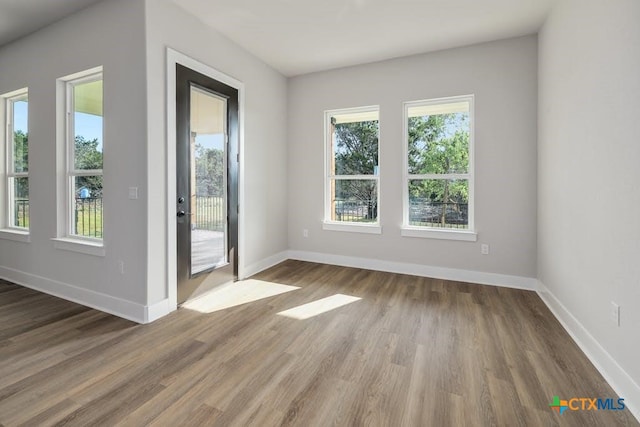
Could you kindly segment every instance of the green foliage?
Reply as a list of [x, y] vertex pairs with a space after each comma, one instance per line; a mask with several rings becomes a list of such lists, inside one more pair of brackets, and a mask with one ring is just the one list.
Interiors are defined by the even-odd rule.
[[98, 139], [87, 140], [83, 136], [77, 135], [75, 138], [75, 168], [79, 170], [102, 169], [103, 163], [103, 156], [102, 152], [98, 150]]
[[363, 121], [365, 122], [345, 123], [335, 125], [335, 138], [336, 142], [335, 155], [336, 175], [370, 175], [374, 174], [374, 170], [378, 163], [378, 143], [379, 125], [378, 121]]
[[197, 228], [215, 231], [224, 231], [226, 220], [224, 194], [225, 196], [224, 167], [224, 150], [213, 148], [206, 148], [199, 144], [196, 144], [195, 162], [196, 174], [196, 204], [195, 208], [196, 216], [194, 222]]
[[[431, 174], [446, 174], [467, 173], [469, 165], [469, 132], [468, 115], [463, 113], [452, 113], [436, 115], [413, 117], [409, 118], [408, 135], [409, 139], [408, 159], [409, 173], [418, 175]], [[424, 179], [411, 181], [409, 188], [410, 198], [428, 199], [433, 202], [456, 203], [468, 203], [468, 180], [460, 180]]]
[[28, 154], [28, 134], [27, 134], [20, 130], [14, 132], [13, 156], [14, 164], [14, 172], [24, 172], [28, 171]]
[[[75, 138], [75, 169], [80, 170], [103, 169], [103, 153], [98, 150], [98, 139], [87, 140], [83, 136], [77, 135]], [[86, 187], [90, 192], [90, 197], [95, 198], [101, 198], [103, 189], [103, 178], [100, 174], [99, 176], [84, 176], [76, 178], [76, 191], [79, 191], [82, 187]]]
[[220, 197], [224, 196], [224, 153], [222, 149], [206, 148], [196, 143], [196, 196], [205, 196]]
[[[20, 130], [14, 131], [13, 152], [13, 166], [15, 172], [27, 172], [29, 167], [28, 158], [28, 134]], [[24, 200], [28, 199], [29, 190], [28, 179], [26, 178], [15, 178], [15, 195], [17, 200]]]
[[[379, 122], [377, 120], [349, 123], [335, 124], [335, 138], [336, 144], [334, 148], [335, 158], [335, 175], [375, 175], [378, 162]], [[356, 200], [366, 207], [367, 212], [365, 220], [372, 220], [377, 218], [377, 189], [375, 180], [336, 180], [335, 195], [336, 200]]]

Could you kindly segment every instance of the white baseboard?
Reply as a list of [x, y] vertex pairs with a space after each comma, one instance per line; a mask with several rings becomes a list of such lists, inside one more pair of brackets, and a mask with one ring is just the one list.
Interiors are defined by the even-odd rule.
[[346, 256], [294, 250], [288, 252], [288, 258], [292, 259], [365, 269], [434, 278], [439, 279], [505, 287], [528, 290], [536, 290], [537, 280], [533, 278], [475, 271], [448, 268], [424, 265]]
[[168, 314], [176, 308], [171, 309], [168, 298], [153, 304], [145, 306], [144, 317], [144, 323], [150, 323]]
[[65, 283], [47, 278], [6, 267], [0, 266], [0, 278], [20, 285], [29, 288], [89, 307], [105, 312], [139, 323], [148, 323], [168, 313], [168, 301], [162, 301], [151, 306], [147, 306]]
[[288, 251], [282, 251], [282, 252], [272, 255], [248, 266], [244, 267], [240, 273], [239, 279], [244, 279], [249, 277], [284, 261], [289, 258]]
[[540, 297], [578, 346], [619, 396], [625, 399], [625, 405], [637, 420], [640, 421], [640, 387], [631, 377], [600, 344], [581, 323], [557, 298], [542, 282], [538, 281], [537, 292]]

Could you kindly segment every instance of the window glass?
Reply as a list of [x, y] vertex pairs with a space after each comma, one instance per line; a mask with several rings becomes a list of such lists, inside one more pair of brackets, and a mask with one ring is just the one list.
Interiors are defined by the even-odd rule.
[[29, 179], [28, 175], [29, 167], [28, 134], [28, 92], [24, 90], [6, 98], [5, 106], [7, 113], [7, 134], [6, 143], [7, 169], [5, 186], [6, 196], [6, 225], [10, 228], [29, 229]]
[[442, 100], [410, 102], [405, 104], [407, 163], [405, 191], [408, 204], [405, 208], [405, 225], [417, 227], [460, 229], [471, 229], [470, 207], [472, 202], [471, 144], [472, 138], [471, 129], [472, 97], [460, 97]]
[[103, 239], [103, 232], [103, 120], [103, 82], [101, 73], [95, 73], [67, 82], [68, 103], [70, 107], [69, 136], [67, 141], [70, 158], [68, 162], [69, 195], [68, 212], [69, 223], [67, 228], [69, 236], [94, 239]]
[[354, 109], [327, 111], [326, 116], [328, 156], [327, 160], [329, 173], [327, 177], [328, 191], [325, 210], [327, 221], [358, 223], [378, 223], [378, 196], [379, 178], [378, 174], [379, 144], [379, 113], [377, 107], [367, 107]]

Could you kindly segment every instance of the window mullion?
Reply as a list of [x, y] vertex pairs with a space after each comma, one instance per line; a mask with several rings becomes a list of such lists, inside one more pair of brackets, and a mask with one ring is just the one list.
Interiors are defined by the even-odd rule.
[[103, 174], [103, 170], [101, 169], [90, 169], [92, 170], [86, 169], [88, 170], [73, 170], [69, 172], [70, 175], [75, 176], [85, 177], [88, 176], [102, 176]]
[[27, 172], [8, 172], [7, 175], [8, 178], [27, 178], [29, 175], [29, 173]]
[[407, 175], [407, 179], [411, 180], [434, 179], [469, 179], [470, 174], [466, 173], [467, 174], [411, 174]]
[[380, 176], [376, 175], [333, 175], [335, 176], [330, 176], [331, 179], [342, 180], [378, 180]]

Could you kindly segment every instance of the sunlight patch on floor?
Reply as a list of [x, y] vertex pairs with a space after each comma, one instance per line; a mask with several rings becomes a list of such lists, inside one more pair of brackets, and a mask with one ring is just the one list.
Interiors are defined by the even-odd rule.
[[233, 307], [263, 299], [299, 289], [299, 287], [252, 279], [239, 281], [213, 290], [195, 299], [185, 302], [181, 307], [191, 310], [197, 311], [203, 313], [211, 313]]
[[279, 315], [296, 319], [303, 320], [335, 309], [360, 300], [362, 298], [341, 294], [335, 294], [335, 295], [321, 299], [305, 304], [277, 313]]

